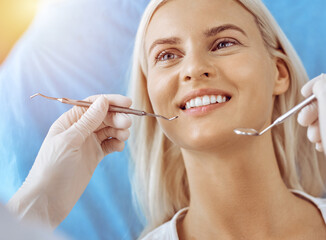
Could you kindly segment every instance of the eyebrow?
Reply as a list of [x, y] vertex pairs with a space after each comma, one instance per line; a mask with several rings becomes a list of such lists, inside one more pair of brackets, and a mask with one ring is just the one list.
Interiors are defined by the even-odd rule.
[[[216, 27], [214, 27], [204, 32], [204, 35], [207, 37], [211, 37], [216, 35], [221, 32], [228, 30], [234, 30], [238, 31], [244, 35], [247, 36], [247, 35], [244, 30], [232, 24], [227, 24]], [[148, 55], [157, 45], [166, 44], [172, 45], [175, 44], [179, 44], [182, 42], [180, 38], [174, 37], [170, 37], [172, 38], [164, 38], [156, 40], [153, 42], [148, 52]]]
[[173, 37], [171, 38], [167, 38], [159, 39], [153, 42], [150, 48], [148, 53], [150, 53], [154, 47], [158, 46], [156, 45], [167, 44], [171, 45], [175, 44], [179, 44], [181, 43], [181, 39], [179, 38]]
[[244, 35], [247, 36], [247, 35], [244, 30], [232, 24], [224, 24], [226, 25], [217, 26], [219, 27], [214, 27], [204, 32], [204, 34], [206, 37], [210, 37], [214, 36], [219, 33], [228, 30], [235, 30], [240, 32]]

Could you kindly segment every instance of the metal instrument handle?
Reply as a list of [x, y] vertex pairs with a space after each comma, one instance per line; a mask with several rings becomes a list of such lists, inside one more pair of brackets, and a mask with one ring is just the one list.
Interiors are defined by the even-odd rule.
[[[140, 116], [146, 115], [147, 114], [143, 111], [130, 108], [111, 105], [109, 106], [109, 111], [112, 112], [117, 112], [121, 113], [132, 114]], [[79, 100], [75, 100], [66, 98], [62, 98], [61, 101], [63, 103], [70, 104], [83, 107], [88, 107], [93, 103], [91, 102]]]
[[286, 119], [291, 116], [298, 111], [307, 105], [311, 102], [316, 99], [315, 95], [313, 94], [297, 105], [284, 114], [280, 116], [280, 117], [276, 119], [274, 123], [276, 124], [280, 124], [281, 123]]

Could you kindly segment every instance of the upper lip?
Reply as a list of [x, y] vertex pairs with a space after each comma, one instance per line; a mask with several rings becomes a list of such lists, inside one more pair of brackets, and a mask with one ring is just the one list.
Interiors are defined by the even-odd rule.
[[218, 89], [214, 89], [210, 88], [211, 89], [200, 89], [194, 90], [185, 95], [182, 100], [179, 106], [180, 108], [184, 108], [186, 104], [188, 101], [197, 97], [201, 97], [207, 95], [220, 95], [224, 96], [231, 97], [231, 94], [226, 91]]

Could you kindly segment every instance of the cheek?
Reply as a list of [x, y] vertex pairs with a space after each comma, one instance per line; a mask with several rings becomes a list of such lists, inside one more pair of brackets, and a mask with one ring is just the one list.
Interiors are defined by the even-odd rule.
[[[220, 68], [225, 78], [227, 78], [237, 91], [236, 98], [237, 105], [236, 110], [241, 116], [243, 123], [247, 124], [256, 122], [258, 127], [265, 124], [267, 120], [270, 121], [271, 114], [273, 106], [273, 92], [275, 76], [275, 67], [272, 60], [267, 53], [263, 54], [261, 49], [259, 52], [251, 52], [247, 54], [241, 54], [234, 56], [232, 60], [223, 62], [223, 67]], [[257, 115], [261, 121], [257, 121]]]
[[170, 71], [171, 72], [161, 70], [161, 71], [156, 70], [149, 72], [148, 77], [147, 87], [149, 96], [154, 112], [163, 115], [169, 116], [176, 110], [172, 111], [172, 109], [176, 106], [172, 103], [178, 90], [178, 82], [177, 73]]
[[236, 56], [230, 61], [225, 61], [223, 68], [225, 75], [227, 75], [230, 80], [231, 78], [238, 88], [245, 88], [248, 90], [272, 90], [273, 85], [273, 81], [275, 74], [273, 70], [272, 62], [270, 58], [264, 54], [258, 53], [259, 54], [251, 53], [243, 54]]
[[225, 78], [229, 79], [231, 83], [237, 90], [240, 97], [249, 96], [253, 99], [259, 99], [263, 100], [269, 97], [272, 98], [274, 85], [275, 75], [275, 66], [273, 66], [273, 62], [266, 51], [261, 50], [254, 52], [250, 51], [250, 52], [244, 54], [240, 54], [236, 55], [227, 61], [220, 64], [221, 66], [220, 68]]
[[[179, 75], [176, 69], [165, 69], [158, 71], [150, 71], [148, 75], [148, 80], [147, 85], [148, 93], [154, 112], [169, 118], [179, 115], [179, 109], [176, 104], [175, 99], [177, 93], [179, 89]], [[178, 130], [182, 129], [182, 122], [178, 121], [178, 119], [170, 122], [159, 118], [156, 118], [161, 128], [164, 133], [171, 141], [176, 143], [179, 145], [178, 137], [180, 134]]]

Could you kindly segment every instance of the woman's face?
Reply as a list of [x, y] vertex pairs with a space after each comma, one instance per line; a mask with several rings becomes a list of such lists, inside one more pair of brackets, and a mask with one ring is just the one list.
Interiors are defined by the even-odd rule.
[[249, 139], [233, 134], [233, 128], [246, 127], [261, 129], [270, 122], [273, 105], [274, 96], [279, 89], [275, 88], [279, 74], [276, 60], [271, 58], [265, 46], [253, 16], [238, 3], [233, 0], [202, 0], [198, 1], [180, 0], [171, 0], [159, 8], [155, 13], [149, 25], [145, 41], [145, 48], [148, 65], [147, 86], [150, 99], [155, 113], [170, 117], [178, 115], [178, 119], [171, 122], [160, 120], [160, 124], [167, 136], [175, 143], [184, 149], [202, 150], [219, 147], [234, 143], [235, 139]]

